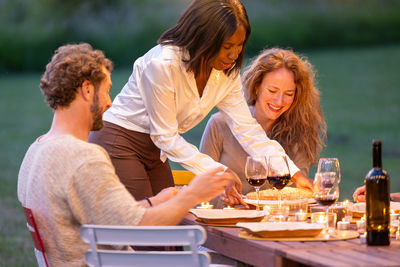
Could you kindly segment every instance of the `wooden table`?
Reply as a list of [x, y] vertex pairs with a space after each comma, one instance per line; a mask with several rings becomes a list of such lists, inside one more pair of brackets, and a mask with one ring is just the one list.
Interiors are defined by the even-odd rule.
[[184, 219], [181, 224], [189, 225], [198, 224], [203, 226], [207, 232], [207, 240], [204, 246], [217, 252], [223, 255], [248, 264], [256, 266], [302, 266], [306, 265], [311, 266], [400, 266], [400, 242], [392, 239], [391, 246], [381, 246], [371, 247], [361, 243], [359, 238], [341, 241], [301, 242], [285, 241], [261, 241], [241, 238], [237, 235], [242, 231], [241, 228], [212, 226], [196, 222], [194, 215], [188, 214]]

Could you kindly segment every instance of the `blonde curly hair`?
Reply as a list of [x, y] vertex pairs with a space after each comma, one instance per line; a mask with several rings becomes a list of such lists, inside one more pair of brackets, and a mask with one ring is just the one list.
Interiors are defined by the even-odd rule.
[[252, 62], [246, 69], [242, 77], [243, 87], [248, 105], [254, 106], [257, 99], [259, 85], [261, 84], [265, 74], [281, 68], [285, 68], [293, 72], [295, 79], [296, 91], [294, 100], [290, 108], [274, 121], [267, 133], [268, 137], [277, 141], [282, 145], [288, 155], [305, 174], [308, 175], [308, 170], [312, 164], [314, 164], [318, 158], [321, 150], [325, 144], [326, 136], [326, 124], [322, 112], [320, 104], [320, 93], [314, 84], [315, 72], [313, 67], [309, 62], [306, 57], [297, 55], [291, 50], [276, 48], [270, 48], [262, 51]]

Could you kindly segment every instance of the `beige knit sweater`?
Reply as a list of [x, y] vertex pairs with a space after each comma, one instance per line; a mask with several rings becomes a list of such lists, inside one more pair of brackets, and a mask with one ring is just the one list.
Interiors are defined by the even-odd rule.
[[82, 224], [97, 224], [138, 225], [145, 211], [143, 207], [139, 205], [119, 181], [112, 164], [105, 150], [99, 146], [79, 140], [69, 135], [59, 137], [45, 141], [36, 140], [30, 147], [26, 154], [20, 169], [18, 180], [18, 198], [22, 205], [31, 209], [38, 225], [39, 231], [52, 266], [85, 266], [84, 255], [89, 246], [81, 241], [79, 229]]

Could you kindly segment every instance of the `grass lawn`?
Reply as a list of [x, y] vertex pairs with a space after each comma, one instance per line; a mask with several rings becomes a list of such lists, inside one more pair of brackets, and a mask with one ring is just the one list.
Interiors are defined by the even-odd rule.
[[[364, 176], [371, 167], [371, 142], [375, 137], [383, 141], [383, 165], [391, 176], [391, 192], [400, 191], [400, 92], [398, 82], [400, 55], [400, 46], [314, 51], [305, 52], [318, 71], [317, 78], [322, 95], [322, 106], [328, 126], [328, 143], [321, 156], [339, 157], [342, 173], [342, 181], [340, 187], [341, 199], [350, 198], [355, 188], [363, 183]], [[36, 137], [44, 133], [50, 126], [52, 114], [45, 103], [38, 87], [41, 74], [7, 74], [0, 77], [0, 94], [1, 98], [0, 113], [0, 152], [0, 208], [2, 212], [0, 219], [0, 266], [35, 266], [37, 262], [34, 258], [30, 236], [26, 228], [24, 215], [16, 196], [18, 170], [26, 150]], [[112, 75], [113, 85], [113, 95], [117, 94], [127, 80], [130, 74], [130, 68], [121, 69], [117, 66]], [[190, 142], [198, 146], [206, 120], [183, 136]], [[315, 172], [314, 168], [310, 174], [311, 178]], [[180, 168], [175, 163], [172, 168]]]

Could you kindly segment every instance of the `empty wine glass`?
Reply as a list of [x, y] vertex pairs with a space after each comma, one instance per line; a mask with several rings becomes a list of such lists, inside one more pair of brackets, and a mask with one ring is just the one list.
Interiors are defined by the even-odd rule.
[[334, 172], [336, 175], [339, 183], [341, 179], [341, 177], [339, 161], [337, 158], [320, 158], [318, 165], [317, 173], [327, 173]]
[[268, 170], [267, 177], [268, 181], [278, 192], [278, 212], [281, 213], [282, 207], [281, 193], [280, 190], [284, 188], [290, 182], [291, 178], [289, 169], [287, 159], [285, 155], [276, 155], [272, 156], [269, 156], [267, 159]]
[[267, 176], [267, 171], [266, 167], [265, 158], [263, 157], [258, 157], [248, 156], [246, 162], [245, 168], [245, 172], [246, 178], [249, 184], [255, 188], [257, 201], [256, 206], [256, 210], [259, 211], [259, 190], [261, 186], [265, 184]]

